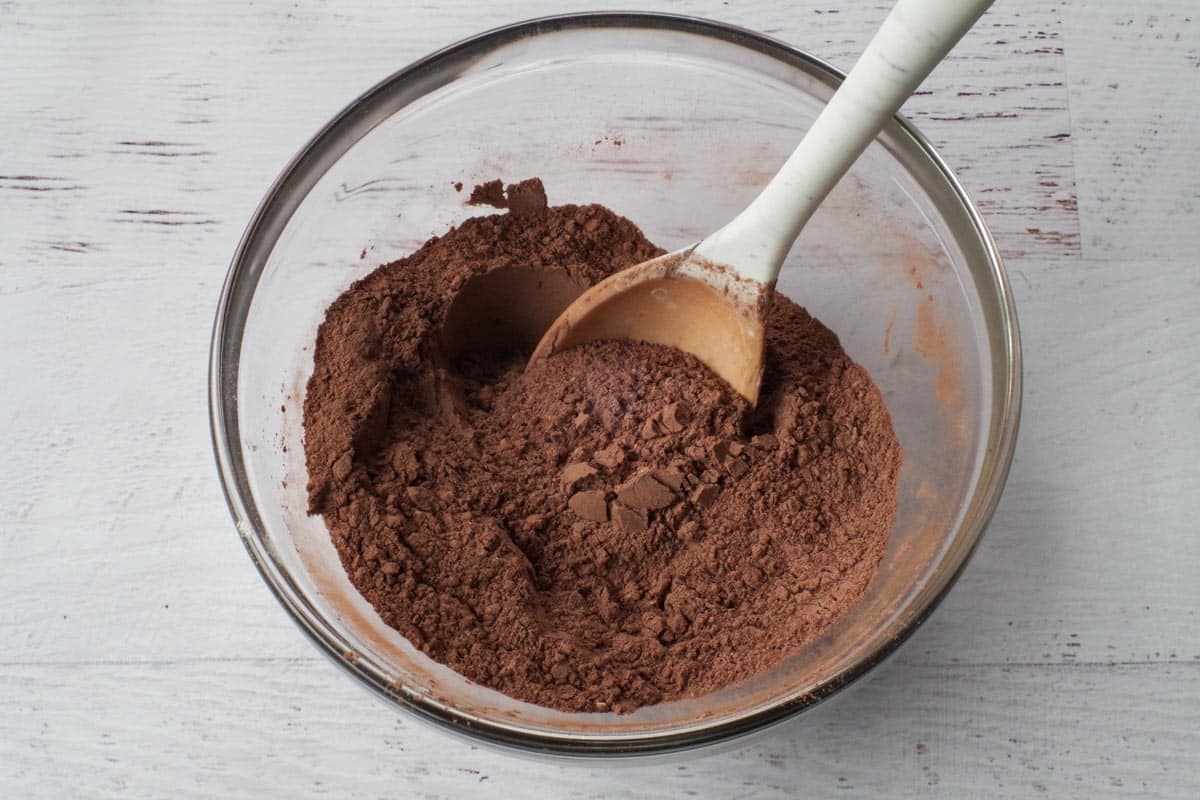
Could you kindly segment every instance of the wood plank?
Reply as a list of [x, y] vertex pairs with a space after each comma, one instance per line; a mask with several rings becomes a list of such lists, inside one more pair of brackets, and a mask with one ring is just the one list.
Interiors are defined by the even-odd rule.
[[1066, 61], [1070, 77], [1074, 155], [1079, 175], [1079, 199], [1084, 251], [1091, 258], [1139, 259], [1147, 256], [1189, 258], [1192, 275], [1200, 275], [1194, 259], [1200, 244], [1200, 226], [1196, 225], [1200, 196], [1196, 180], [1196, 164], [1200, 162], [1200, 103], [1200, 14], [1194, 4], [1156, 0], [1132, 4], [1109, 0], [1082, 0], [1071, 7]]
[[466, 798], [529, 793], [565, 798], [788, 797], [802, 796], [899, 797], [1190, 797], [1185, 787], [1195, 785], [1194, 755], [1200, 749], [1198, 665], [923, 668], [891, 663], [872, 681], [740, 750], [661, 764], [623, 767], [540, 763], [441, 736], [373, 701], [323, 660], [247, 659], [160, 664], [128, 661], [57, 668], [38, 667], [0, 672], [0, 792], [9, 797], [206, 797], [323, 796]]

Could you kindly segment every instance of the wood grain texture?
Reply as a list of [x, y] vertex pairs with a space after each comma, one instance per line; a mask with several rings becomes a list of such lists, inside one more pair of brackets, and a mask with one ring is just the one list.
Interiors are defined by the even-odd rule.
[[[547, 764], [492, 752], [427, 729], [368, 698], [321, 660], [280, 658], [161, 663], [96, 664], [10, 669], [0, 673], [0, 732], [5, 742], [20, 742], [5, 754], [6, 796], [27, 796], [32, 785], [41, 796], [105, 795], [162, 797], [265, 796], [453, 797], [540, 796], [563, 798], [793, 797], [814, 795], [858, 797], [1162, 796], [1200, 745], [1192, 715], [1162, 686], [1188, 679], [1188, 666], [1120, 667], [896, 667], [743, 750], [675, 764], [608, 767]], [[169, 713], [131, 713], [131, 709], [165, 707]]]
[[1070, 10], [1072, 58], [1068, 59], [1076, 111], [1073, 121], [1075, 159], [1084, 178], [1078, 185], [1084, 250], [1089, 257], [1112, 259], [1185, 256], [1195, 253], [1200, 244], [1200, 188], [1194, 167], [1200, 162], [1200, 55], [1200, 11], [1193, 4], [1158, 1], [1131, 4], [1105, 0], [1081, 0]]
[[[470, 797], [496, 794], [598, 797], [918, 796], [1195, 797], [1200, 751], [1200, 469], [1200, 370], [1196, 205], [1199, 22], [1190, 3], [1008, 0], [991, 11], [905, 109], [938, 145], [980, 203], [1006, 257], [1019, 304], [1026, 357], [1026, 411], [1013, 475], [993, 525], [957, 589], [911, 642], [866, 685], [742, 750], [677, 764], [616, 769], [546, 765], [464, 745], [382, 707], [316, 654], [272, 599], [245, 556], [224, 508], [209, 449], [205, 388], [208, 335], [219, 286], [241, 230], [273, 176], [320, 125], [367, 86], [426, 52], [492, 25], [564, 10], [550, 1], [366, 3], [91, 4], [0, 2], [0, 418], [5, 434], [0, 511], [0, 797], [334, 796]], [[625, 2], [629, 6], [719, 18], [768, 32], [848, 68], [889, 3]]]

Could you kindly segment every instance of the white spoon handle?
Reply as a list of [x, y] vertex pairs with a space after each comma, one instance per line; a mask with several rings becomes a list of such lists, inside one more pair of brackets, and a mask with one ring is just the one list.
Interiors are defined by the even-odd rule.
[[702, 241], [694, 252], [705, 259], [737, 269], [740, 276], [772, 284], [796, 237], [823, 199], [907, 98], [991, 4], [993, 0], [899, 0], [844, 81], [784, 165], [749, 206], [731, 222]]

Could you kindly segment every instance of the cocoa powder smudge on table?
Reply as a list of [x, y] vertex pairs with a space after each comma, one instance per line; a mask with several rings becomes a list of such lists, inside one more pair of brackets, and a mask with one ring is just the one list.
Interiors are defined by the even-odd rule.
[[514, 265], [566, 274], [583, 286], [660, 253], [631, 222], [598, 205], [547, 207], [540, 180], [504, 189], [494, 182], [471, 193], [475, 201], [512, 206], [512, 212], [474, 218], [355, 283], [331, 305], [319, 330], [304, 410], [310, 512], [323, 514], [347, 574], [384, 620], [431, 657], [472, 680], [523, 700], [566, 711], [619, 711], [709, 692], [767, 670], [814, 638], [859, 600], [878, 569], [894, 519], [901, 454], [882, 396], [865, 371], [849, 359], [833, 333], [788, 299], [777, 297], [768, 323], [766, 369], [760, 403], [753, 409], [692, 356], [662, 346], [622, 341], [597, 342], [561, 353], [525, 372], [522, 352], [500, 353], [447, 364], [438, 336], [453, 299], [470, 279]]

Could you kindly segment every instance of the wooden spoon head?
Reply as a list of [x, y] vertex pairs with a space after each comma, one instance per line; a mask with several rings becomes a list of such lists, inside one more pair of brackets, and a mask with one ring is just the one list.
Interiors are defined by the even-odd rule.
[[673, 253], [630, 267], [596, 284], [568, 306], [543, 335], [529, 363], [587, 342], [605, 339], [637, 340], [667, 345], [696, 356], [753, 405], [757, 401], [763, 369], [765, 315], [772, 287], [740, 278], [726, 268], [703, 261], [689, 250]]

